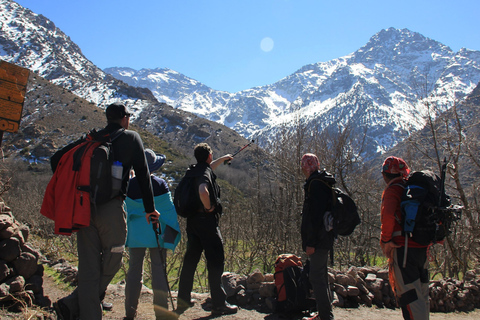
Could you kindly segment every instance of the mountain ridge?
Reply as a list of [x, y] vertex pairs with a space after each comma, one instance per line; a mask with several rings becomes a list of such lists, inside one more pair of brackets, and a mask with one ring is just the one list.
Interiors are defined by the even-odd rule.
[[[168, 118], [160, 119], [154, 108], [161, 108], [163, 99], [176, 110], [186, 111], [183, 122], [188, 126], [189, 113], [218, 123], [236, 131], [249, 140], [254, 138], [265, 143], [274, 139], [281, 132], [295, 129], [295, 119], [301, 118], [307, 125], [321, 131], [348, 125], [355, 128], [355, 135], [365, 135], [366, 146], [364, 156], [385, 152], [425, 125], [424, 115], [428, 110], [429, 102], [440, 105], [439, 112], [446, 110], [453, 102], [464, 98], [480, 81], [480, 52], [463, 48], [455, 53], [449, 47], [410, 30], [390, 28], [382, 30], [376, 34], [360, 49], [344, 57], [308, 65], [272, 84], [232, 93], [214, 90], [189, 77], [167, 68], [145, 69], [135, 79], [147, 88], [128, 85], [135, 76], [131, 69], [125, 68], [122, 75], [120, 68], [116, 69], [118, 79], [98, 68], [81, 53], [81, 49], [51, 21], [22, 7], [11, 0], [0, 0], [0, 22], [2, 26], [0, 33], [0, 59], [28, 68], [37, 74], [102, 108], [112, 102], [122, 100], [134, 113], [134, 122], [158, 135], [164, 130], [159, 124], [168, 125]], [[113, 74], [114, 68], [106, 69]]]
[[[420, 115], [425, 113], [424, 98], [435, 95], [437, 102], [445, 104], [441, 111], [448, 109], [445, 100], [464, 99], [480, 80], [480, 52], [463, 48], [456, 52], [439, 42], [407, 29], [388, 28], [377, 33], [363, 46], [349, 55], [328, 61], [305, 65], [292, 74], [272, 84], [232, 93], [215, 90], [205, 86], [195, 90], [194, 81], [188, 90], [174, 90], [177, 96], [170, 96], [165, 93], [175, 87], [175, 82], [162, 82], [163, 87], [155, 87], [155, 77], [169, 76], [161, 69], [141, 69], [128, 79], [121, 79], [132, 85], [140, 85], [148, 81], [148, 87], [160, 101], [168, 99], [168, 103], [175, 107], [221, 123], [249, 138], [261, 136], [265, 140], [272, 139], [280, 126], [291, 126], [292, 117], [301, 117], [312, 123], [325, 122], [322, 130], [336, 124], [343, 125], [348, 121], [358, 128], [369, 124], [368, 152], [381, 153], [396, 145], [411, 133], [422, 128], [426, 124]], [[123, 68], [111, 68], [104, 70], [116, 76]], [[337, 114], [346, 114], [347, 119], [336, 119]], [[335, 110], [340, 108], [351, 108], [350, 112]], [[364, 108], [355, 107], [360, 99]], [[393, 139], [388, 136], [398, 137]]]

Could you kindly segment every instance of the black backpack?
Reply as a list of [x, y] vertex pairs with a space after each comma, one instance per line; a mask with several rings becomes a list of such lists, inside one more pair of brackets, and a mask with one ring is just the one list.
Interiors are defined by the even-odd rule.
[[357, 207], [353, 199], [347, 194], [338, 188], [334, 188], [328, 183], [322, 179], [318, 179], [326, 185], [332, 190], [333, 204], [333, 217], [333, 228], [335, 235], [348, 236], [352, 234], [355, 229], [361, 222]]
[[356, 205], [352, 198], [345, 193], [339, 188], [332, 188], [334, 195], [335, 200], [334, 205], [334, 229], [338, 235], [345, 236], [351, 235], [355, 229], [361, 222]]
[[220, 190], [216, 182], [216, 177], [210, 167], [206, 167], [205, 169], [199, 169], [198, 164], [196, 165], [191, 165], [188, 169], [176, 188], [174, 194], [173, 202], [178, 215], [185, 218], [189, 218], [198, 211], [203, 209], [203, 205], [199, 197], [198, 190], [197, 179], [205, 174], [208, 178], [210, 186], [209, 190], [213, 196], [213, 201], [212, 203], [215, 207], [214, 214], [221, 216], [223, 211], [220, 199]]
[[175, 190], [174, 195], [173, 201], [177, 214], [182, 217], [187, 218], [193, 215], [198, 209], [200, 200], [198, 194], [196, 179], [197, 177], [189, 174], [187, 169], [187, 172], [181, 180]]
[[421, 245], [428, 245], [445, 239], [446, 236], [451, 233], [450, 228], [453, 221], [450, 216], [450, 197], [445, 193], [442, 179], [433, 172], [429, 170], [411, 172], [406, 181], [406, 185], [401, 200], [403, 234], [417, 243]]
[[315, 306], [315, 300], [309, 297], [309, 294], [311, 287], [308, 277], [309, 269], [309, 260], [304, 266], [302, 263], [300, 258], [293, 254], [282, 254], [277, 257], [275, 264], [275, 274], [274, 274], [276, 289], [276, 298], [277, 300], [274, 312], [278, 313], [287, 314], [305, 311], [311, 309]]

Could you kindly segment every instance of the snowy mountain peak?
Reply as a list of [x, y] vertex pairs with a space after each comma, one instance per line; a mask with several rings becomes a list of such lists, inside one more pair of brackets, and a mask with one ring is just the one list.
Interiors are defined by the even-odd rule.
[[101, 70], [85, 57], [78, 46], [49, 20], [24, 8], [10, 0], [0, 0], [0, 59], [28, 68], [37, 74], [100, 106], [119, 100], [125, 101], [135, 113], [141, 116], [146, 106], [150, 109], [161, 101], [232, 128], [246, 137], [261, 136], [266, 140], [272, 139], [279, 129], [295, 128], [296, 120], [301, 119], [308, 126], [323, 130], [349, 123], [360, 137], [366, 131], [366, 152], [373, 153], [387, 150], [423, 125], [424, 100], [428, 98], [442, 111], [472, 91], [480, 80], [480, 51], [462, 49], [456, 53], [443, 44], [406, 29], [388, 28], [377, 33], [363, 46], [349, 55], [328, 61], [306, 65], [275, 83], [234, 93], [215, 90], [189, 77], [167, 68], [135, 70], [131, 68], [110, 68]]
[[319, 123], [324, 129], [337, 123], [351, 122], [359, 129], [368, 126], [367, 136], [369, 152], [381, 152], [390, 148], [414, 131], [423, 127], [425, 121], [418, 115], [422, 112], [423, 100], [428, 96], [434, 96], [436, 101], [443, 101], [440, 110], [448, 107], [452, 97], [461, 98], [470, 92], [480, 80], [480, 52], [464, 49], [455, 54], [448, 46], [407, 29], [388, 28], [377, 33], [362, 47], [352, 54], [329, 61], [307, 65], [273, 84], [234, 93], [221, 92], [190, 82], [185, 86], [185, 78], [173, 77], [162, 82], [149, 80], [150, 76], [157, 72], [143, 73], [141, 79], [136, 75], [130, 78], [128, 84], [148, 87], [159, 100], [167, 102], [174, 106], [229, 126], [247, 137], [263, 135], [268, 141], [280, 126], [292, 126], [295, 118], [302, 117], [306, 122]]

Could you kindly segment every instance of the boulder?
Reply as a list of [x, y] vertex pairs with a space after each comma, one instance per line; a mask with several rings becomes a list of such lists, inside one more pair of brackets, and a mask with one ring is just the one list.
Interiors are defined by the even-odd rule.
[[9, 286], [9, 292], [12, 293], [19, 292], [24, 290], [25, 283], [25, 279], [21, 276], [16, 276], [16, 277], [8, 279], [5, 283]]
[[20, 249], [20, 243], [18, 239], [14, 238], [10, 238], [0, 241], [0, 259], [5, 261], [8, 262], [6, 263], [11, 262], [17, 258], [20, 254], [21, 250]]
[[19, 257], [12, 262], [15, 271], [20, 275], [27, 279], [34, 275], [36, 272], [38, 267], [37, 264], [37, 259], [33, 254], [26, 252], [22, 252]]
[[270, 297], [274, 297], [275, 295], [275, 293], [276, 287], [274, 282], [265, 282], [261, 284], [259, 289], [258, 290], [261, 297], [265, 298]]
[[256, 270], [251, 274], [250, 274], [248, 278], [247, 279], [247, 284], [260, 283], [264, 281], [265, 281], [265, 276], [260, 271]]

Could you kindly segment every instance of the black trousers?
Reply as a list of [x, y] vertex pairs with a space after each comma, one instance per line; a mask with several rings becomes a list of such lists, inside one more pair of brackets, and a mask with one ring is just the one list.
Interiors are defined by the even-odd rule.
[[199, 213], [187, 219], [187, 247], [181, 272], [179, 285], [178, 298], [188, 303], [190, 302], [195, 272], [203, 251], [207, 262], [208, 279], [210, 287], [212, 302], [214, 307], [222, 307], [225, 303], [226, 297], [221, 278], [224, 271], [224, 254], [223, 241], [215, 214], [211, 213]]

